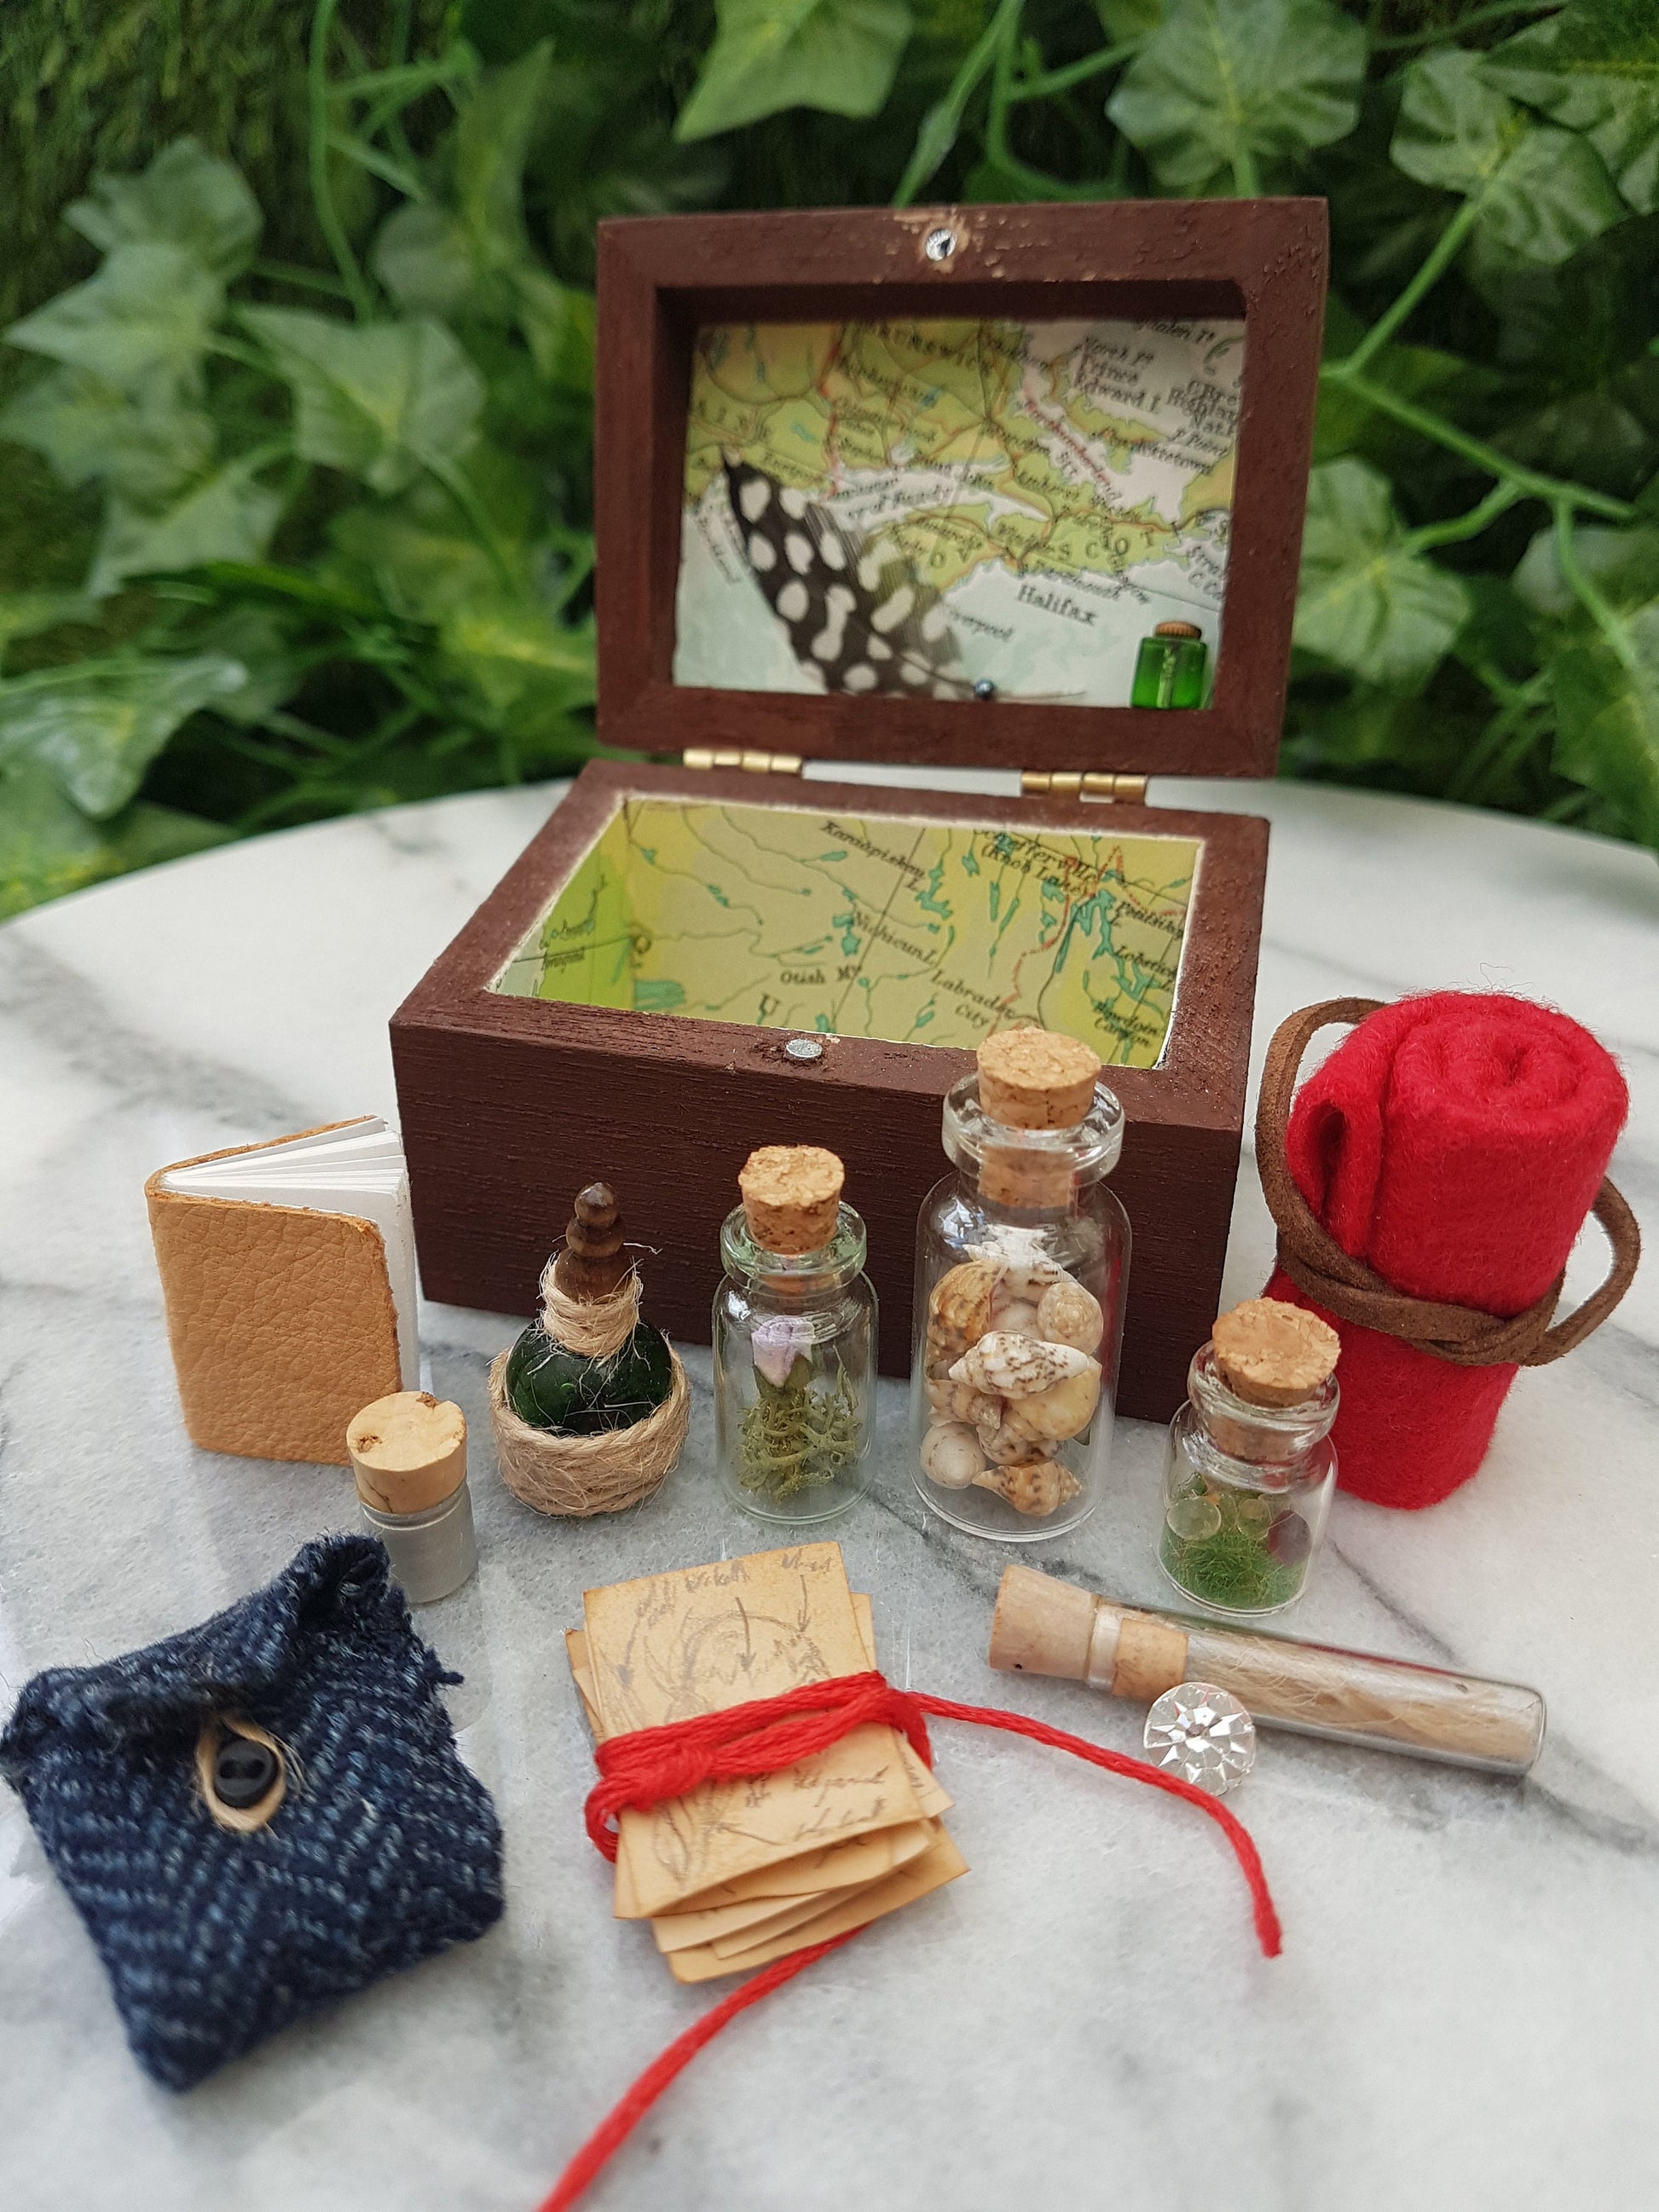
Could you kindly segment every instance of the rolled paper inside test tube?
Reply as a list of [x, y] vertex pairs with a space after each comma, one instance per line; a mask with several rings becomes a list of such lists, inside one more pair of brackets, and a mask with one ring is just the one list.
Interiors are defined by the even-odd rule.
[[993, 1668], [1084, 1681], [1118, 1697], [1149, 1702], [1184, 1681], [1201, 1680], [1228, 1690], [1243, 1703], [1257, 1723], [1322, 1738], [1511, 1775], [1526, 1774], [1541, 1750], [1546, 1725], [1545, 1699], [1533, 1688], [1215, 1624], [1196, 1618], [1135, 1610], [1023, 1566], [1011, 1565], [1005, 1573], [994, 1617], [989, 1656]]

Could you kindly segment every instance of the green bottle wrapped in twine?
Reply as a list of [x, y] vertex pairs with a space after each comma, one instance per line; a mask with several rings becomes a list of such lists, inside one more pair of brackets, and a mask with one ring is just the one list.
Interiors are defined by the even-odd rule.
[[540, 1312], [491, 1369], [491, 1409], [503, 1480], [526, 1502], [545, 1512], [577, 1515], [620, 1510], [653, 1493], [678, 1456], [689, 1415], [689, 1390], [681, 1365], [661, 1332], [641, 1317], [641, 1282], [627, 1249], [615, 1195], [606, 1184], [594, 1182], [578, 1194], [563, 1244], [543, 1271]]

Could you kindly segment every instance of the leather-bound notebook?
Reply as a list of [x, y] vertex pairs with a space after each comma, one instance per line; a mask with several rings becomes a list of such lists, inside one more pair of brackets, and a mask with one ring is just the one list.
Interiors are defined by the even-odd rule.
[[344, 1433], [351, 1418], [374, 1398], [419, 1386], [413, 1231], [401, 1142], [380, 1117], [367, 1116], [264, 1144], [219, 1152], [157, 1170], [144, 1187], [184, 1416], [191, 1441], [205, 1449], [268, 1459], [349, 1464]]

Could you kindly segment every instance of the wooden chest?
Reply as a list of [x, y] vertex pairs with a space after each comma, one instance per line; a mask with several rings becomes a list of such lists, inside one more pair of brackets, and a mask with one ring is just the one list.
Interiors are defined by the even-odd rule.
[[[433, 1298], [520, 1313], [580, 1183], [611, 1180], [648, 1258], [650, 1315], [682, 1338], [706, 1341], [721, 1221], [749, 1150], [779, 1140], [830, 1146], [868, 1224], [885, 1370], [908, 1366], [914, 1219], [940, 1173], [939, 1101], [988, 1029], [1024, 1018], [1089, 1036], [1128, 1115], [1117, 1188], [1134, 1228], [1120, 1410], [1165, 1419], [1216, 1311], [1240, 1146], [1267, 846], [1264, 822], [1146, 806], [1147, 774], [1269, 774], [1283, 711], [1326, 269], [1323, 204], [1285, 200], [740, 216], [617, 222], [600, 229], [597, 511], [601, 738], [679, 764], [591, 763], [539, 836], [392, 1019], [392, 1039], [424, 1289]], [[797, 779], [801, 758], [1020, 769], [1018, 799]], [[1176, 651], [1212, 685], [1206, 705], [1131, 705], [1129, 695], [1170, 697]]]

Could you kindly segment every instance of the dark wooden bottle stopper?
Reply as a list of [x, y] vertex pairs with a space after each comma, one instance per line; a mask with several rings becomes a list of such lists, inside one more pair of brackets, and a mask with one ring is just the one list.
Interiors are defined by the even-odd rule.
[[623, 1224], [611, 1189], [598, 1182], [584, 1188], [575, 1199], [573, 1216], [565, 1231], [565, 1249], [558, 1255], [553, 1279], [559, 1291], [580, 1303], [593, 1303], [612, 1296], [629, 1274], [632, 1267], [624, 1247]]

